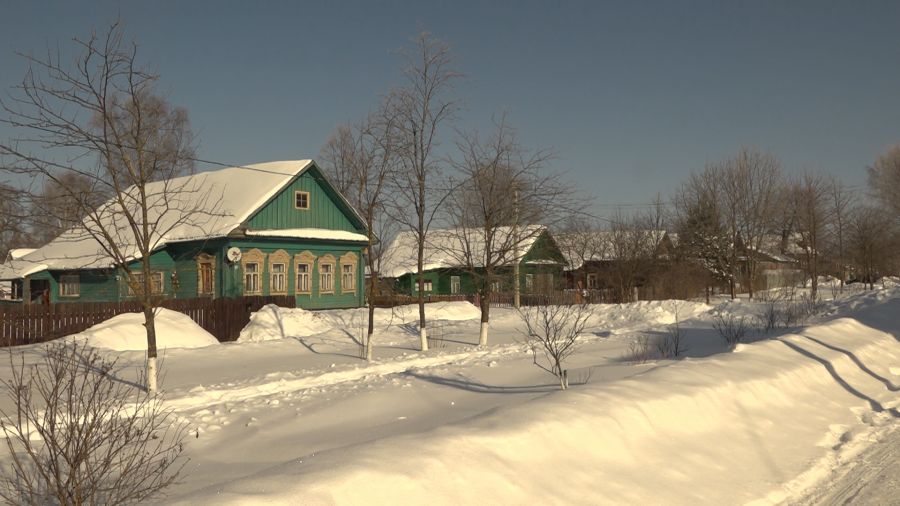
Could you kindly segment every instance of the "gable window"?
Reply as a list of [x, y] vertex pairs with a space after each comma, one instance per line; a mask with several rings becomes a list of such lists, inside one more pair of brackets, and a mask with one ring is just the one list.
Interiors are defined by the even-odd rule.
[[60, 297], [78, 297], [80, 294], [80, 279], [78, 274], [69, 274], [60, 276], [59, 287], [59, 293]]
[[[144, 276], [143, 272], [133, 272], [130, 274], [135, 284], [128, 283], [128, 296], [136, 296], [143, 293], [144, 281]], [[150, 291], [151, 295], [163, 294], [164, 286], [163, 273], [159, 271], [150, 272]]]
[[319, 288], [320, 293], [331, 293], [334, 291], [333, 278], [333, 264], [324, 263], [319, 266], [320, 279]]
[[451, 276], [450, 288], [451, 294], [456, 294], [460, 293], [461, 287], [461, 283], [460, 276]]
[[308, 210], [310, 206], [310, 193], [305, 191], [295, 191], [294, 196], [294, 204], [295, 209], [304, 210]]
[[287, 288], [286, 285], [286, 266], [282, 263], [273, 263], [271, 266], [270, 293], [286, 293]]
[[260, 284], [260, 264], [256, 262], [249, 262], [244, 264], [244, 292], [247, 294], [261, 293]]

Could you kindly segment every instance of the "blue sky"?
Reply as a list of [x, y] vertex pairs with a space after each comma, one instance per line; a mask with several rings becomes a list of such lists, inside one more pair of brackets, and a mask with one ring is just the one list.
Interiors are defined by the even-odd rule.
[[[617, 205], [647, 203], [658, 193], [669, 194], [688, 174], [747, 145], [774, 152], [789, 171], [823, 170], [859, 187], [865, 186], [865, 167], [889, 145], [900, 139], [900, 2], [528, 2], [324, 1], [305, 2], [6, 2], [0, 22], [0, 86], [6, 90], [21, 78], [26, 67], [13, 51], [41, 51], [103, 27], [119, 15], [141, 48], [142, 59], [162, 76], [162, 87], [174, 103], [188, 108], [203, 158], [237, 164], [315, 156], [336, 125], [362, 117], [391, 86], [400, 84], [402, 63], [396, 53], [421, 27], [452, 44], [458, 69], [467, 76], [454, 90], [464, 105], [454, 128], [487, 130], [492, 115], [506, 110], [526, 146], [556, 150], [554, 168], [598, 198], [594, 211], [602, 214]], [[444, 145], [453, 143], [453, 129], [445, 129]], [[0, 126], [0, 138], [13, 134]]]

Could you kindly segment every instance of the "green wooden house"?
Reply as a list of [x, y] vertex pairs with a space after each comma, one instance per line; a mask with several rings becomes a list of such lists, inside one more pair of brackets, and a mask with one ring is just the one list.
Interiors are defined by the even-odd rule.
[[[424, 260], [424, 291], [426, 295], [471, 295], [478, 291], [477, 283], [483, 282], [484, 246], [479, 243], [480, 231], [473, 229], [443, 229], [430, 231], [425, 245]], [[519, 285], [522, 293], [548, 293], [563, 289], [563, 270], [566, 260], [549, 231], [541, 225], [529, 225], [515, 231], [510, 227], [504, 227], [497, 230], [498, 241], [508, 244], [516, 233], [518, 248], [511, 249], [508, 261], [501, 262], [491, 282], [493, 293], [514, 292], [514, 263], [519, 262]], [[412, 232], [400, 232], [382, 255], [381, 277], [392, 279], [396, 293], [411, 295], [418, 294], [417, 271], [417, 246], [415, 236]]]
[[[296, 297], [297, 306], [310, 309], [358, 307], [364, 305], [364, 254], [367, 243], [365, 222], [311, 160], [265, 163], [196, 174], [149, 185], [147, 194], [154, 194], [153, 186], [166, 184], [193, 189], [186, 194], [198, 200], [183, 208], [192, 212], [179, 215], [178, 204], [169, 200], [158, 218], [156, 246], [150, 260], [153, 272], [152, 290], [163, 298], [232, 297], [255, 295], [288, 295]], [[0, 266], [0, 280], [11, 281], [17, 303], [125, 301], [134, 296], [124, 279], [126, 274], [114, 266], [97, 241], [78, 226], [28, 255]], [[137, 259], [127, 269], [141, 270]], [[121, 248], [131, 248], [126, 239]]]

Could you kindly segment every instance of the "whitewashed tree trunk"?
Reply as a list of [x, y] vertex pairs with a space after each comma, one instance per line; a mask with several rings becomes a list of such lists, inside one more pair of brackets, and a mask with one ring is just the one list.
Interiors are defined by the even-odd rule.
[[421, 351], [428, 351], [427, 331], [426, 328], [422, 327], [420, 329], [420, 347]]
[[153, 356], [148, 356], [147, 361], [147, 387], [148, 393], [153, 394], [157, 392], [157, 357]]
[[489, 322], [481, 322], [480, 329], [479, 346], [486, 346], [488, 342], [488, 336]]

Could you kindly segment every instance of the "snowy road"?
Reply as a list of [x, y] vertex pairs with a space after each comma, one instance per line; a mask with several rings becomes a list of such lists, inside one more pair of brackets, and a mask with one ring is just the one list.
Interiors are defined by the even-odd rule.
[[869, 447], [841, 469], [826, 486], [819, 489], [799, 503], [804, 505], [883, 505], [900, 504], [900, 422], [899, 420], [883, 438]]

